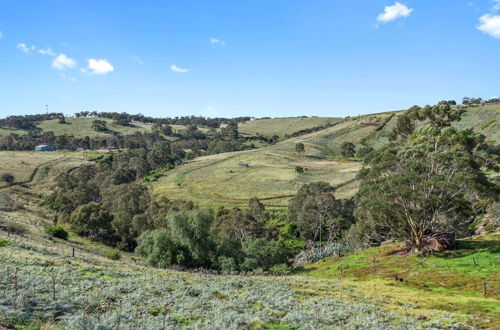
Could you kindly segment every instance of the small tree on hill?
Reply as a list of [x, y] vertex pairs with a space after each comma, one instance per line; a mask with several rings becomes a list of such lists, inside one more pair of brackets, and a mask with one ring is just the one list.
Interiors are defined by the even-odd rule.
[[10, 185], [14, 182], [15, 178], [12, 174], [8, 173], [3, 173], [0, 177], [1, 180], [9, 184]]
[[96, 131], [105, 131], [107, 129], [106, 125], [106, 121], [102, 120], [94, 120], [92, 123], [91, 128]]
[[352, 157], [356, 154], [356, 150], [355, 145], [351, 142], [344, 142], [341, 146], [341, 153], [344, 158], [348, 158]]
[[295, 144], [295, 148], [296, 152], [300, 154], [305, 152], [305, 147], [303, 143], [300, 142]]

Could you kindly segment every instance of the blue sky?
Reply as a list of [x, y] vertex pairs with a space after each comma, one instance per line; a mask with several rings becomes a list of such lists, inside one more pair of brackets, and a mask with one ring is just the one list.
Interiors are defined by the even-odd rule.
[[433, 103], [443, 99], [460, 99], [464, 96], [489, 98], [500, 95], [500, 1], [486, 0], [465, 1], [457, 0], [341, 0], [267, 0], [237, 1], [153, 0], [47, 1], [0, 0], [0, 115], [43, 113], [46, 103], [51, 111], [69, 114], [83, 110], [116, 111], [168, 117], [187, 115], [222, 116], [297, 116], [301, 115], [344, 116], [407, 108], [411, 105]]

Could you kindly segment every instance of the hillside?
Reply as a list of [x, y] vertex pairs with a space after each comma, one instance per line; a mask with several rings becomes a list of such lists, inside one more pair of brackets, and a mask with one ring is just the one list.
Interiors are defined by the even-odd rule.
[[[90, 159], [96, 156], [89, 152], [85, 153], [65, 152], [59, 152], [55, 153], [47, 152], [42, 153], [34, 151], [0, 151], [0, 173], [10, 173], [15, 177], [14, 184], [23, 184], [40, 181], [46, 177], [55, 177], [62, 171], [67, 171], [85, 162]], [[0, 189], [6, 186], [6, 182], [0, 182]]]
[[[353, 180], [362, 165], [360, 161], [339, 159], [339, 148], [344, 141], [351, 141], [358, 145], [364, 142], [368, 146], [376, 146], [388, 140], [386, 136], [396, 117], [390, 113], [347, 119], [327, 129], [283, 141], [271, 146], [253, 150], [202, 157], [196, 159], [171, 171], [152, 186], [154, 193], [171, 198], [191, 199], [204, 206], [212, 205], [244, 205], [250, 197], [256, 196], [269, 206], [285, 206], [289, 197], [293, 195], [302, 184], [314, 181], [325, 181], [337, 186], [342, 186], [336, 194], [340, 197], [351, 197], [356, 189]], [[295, 150], [295, 145], [300, 142], [305, 144], [305, 152], [299, 155]], [[305, 170], [302, 174], [295, 171], [295, 166], [302, 166]], [[248, 167], [240, 166], [248, 163]]]
[[[203, 206], [226, 205], [240, 206], [245, 204], [249, 198], [256, 196], [269, 206], [281, 207], [286, 205], [288, 200], [302, 184], [314, 181], [325, 181], [338, 187], [336, 195], [341, 198], [352, 197], [357, 189], [355, 178], [363, 163], [357, 160], [343, 160], [340, 156], [340, 147], [343, 142], [350, 141], [359, 148], [363, 146], [376, 149], [389, 142], [388, 136], [397, 119], [403, 112], [397, 111], [349, 118], [338, 122], [332, 127], [312, 133], [285, 140], [274, 145], [252, 150], [201, 157], [174, 169], [151, 186], [155, 194], [173, 198], [179, 198], [192, 200]], [[474, 127], [487, 136], [487, 140], [500, 142], [500, 128], [497, 120], [500, 116], [500, 105], [478, 107], [467, 108], [462, 121], [456, 125], [465, 128]], [[305, 144], [305, 152], [299, 155], [295, 150], [295, 145], [300, 142]], [[298, 173], [294, 170], [297, 165], [307, 169], [302, 173]], [[248, 167], [239, 165], [248, 163]]]
[[289, 118], [259, 119], [245, 122], [239, 124], [239, 131], [244, 136], [252, 136], [261, 135], [270, 138], [274, 135], [276, 135], [282, 138], [287, 134], [291, 134], [298, 131], [325, 125], [331, 123], [335, 123], [343, 119], [342, 118], [320, 117], [291, 117]]
[[[302, 275], [319, 279], [341, 278], [348, 282], [354, 281], [356, 286], [363, 291], [363, 295], [369, 299], [383, 295], [387, 303], [394, 303], [408, 306], [429, 309], [444, 309], [449, 311], [476, 315], [475, 322], [477, 327], [500, 328], [500, 297], [494, 290], [500, 288], [500, 233], [492, 233], [487, 235], [458, 240], [457, 249], [425, 257], [415, 256], [403, 256], [398, 253], [402, 246], [395, 243], [356, 252], [349, 256], [325, 259], [303, 267]], [[483, 281], [489, 285], [483, 294]]]
[[[369, 282], [320, 276], [316, 279], [314, 273], [290, 276], [259, 276], [218, 275], [207, 273], [191, 273], [145, 267], [141, 257], [123, 252], [120, 260], [115, 261], [105, 258], [112, 248], [73, 235], [66, 241], [47, 236], [43, 229], [52, 222], [52, 214], [39, 205], [38, 197], [31, 191], [39, 186], [31, 184], [27, 187], [11, 187], [6, 193], [23, 208], [0, 208], [0, 280], [0, 326], [30, 329], [73, 329], [120, 328], [124, 329], [203, 328], [293, 329], [300, 328], [328, 329], [335, 328], [397, 328], [408, 329], [461, 327], [465, 324], [474, 325], [497, 324], [496, 316], [490, 312], [494, 308], [495, 298], [471, 297], [462, 301], [470, 303], [466, 309], [461, 301], [439, 304], [439, 299], [447, 300], [444, 294], [436, 293], [431, 301], [426, 291], [409, 288], [386, 279]], [[465, 308], [454, 308], [449, 311], [449, 305]]]
[[[131, 126], [123, 126], [115, 124], [113, 120], [104, 118], [105, 119], [99, 119], [106, 121], [108, 130], [99, 132], [92, 130], [91, 126], [95, 118], [66, 118], [66, 123], [64, 124], [59, 123], [57, 119], [42, 121], [37, 126], [37, 131], [53, 131], [55, 135], [61, 135], [63, 134], [72, 135], [76, 137], [83, 137], [87, 136], [91, 137], [98, 136], [105, 136], [115, 134], [132, 134], [137, 131], [145, 132], [146, 131], [151, 131], [151, 125], [139, 122], [131, 122]], [[16, 130], [0, 128], [0, 136], [4, 136], [11, 133], [26, 134], [27, 130]]]

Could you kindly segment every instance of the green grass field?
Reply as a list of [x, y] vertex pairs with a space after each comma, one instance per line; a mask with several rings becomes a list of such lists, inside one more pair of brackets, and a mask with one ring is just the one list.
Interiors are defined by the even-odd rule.
[[342, 118], [324, 117], [309, 117], [305, 118], [292, 117], [286, 118], [267, 119], [247, 121], [239, 124], [239, 131], [244, 136], [255, 136], [259, 134], [263, 136], [270, 137], [277, 134], [281, 139], [286, 134], [290, 134], [305, 129], [321, 126], [330, 123], [334, 123], [342, 120]]
[[[398, 245], [394, 243], [385, 246], [363, 250], [347, 256], [338, 258], [328, 258], [306, 266], [300, 274], [316, 278], [341, 278], [348, 281], [353, 281], [369, 297], [384, 295], [387, 303], [416, 304], [419, 308], [440, 309], [467, 314], [477, 314], [476, 322], [480, 325], [490, 328], [500, 328], [500, 296], [492, 290], [488, 289], [485, 297], [482, 291], [482, 284], [485, 280], [489, 285], [496, 289], [500, 288], [500, 233], [495, 233], [484, 236], [458, 240], [457, 249], [444, 252], [425, 257], [415, 256], [409, 256], [403, 257], [393, 253], [398, 250]], [[396, 274], [403, 282], [393, 280]]]

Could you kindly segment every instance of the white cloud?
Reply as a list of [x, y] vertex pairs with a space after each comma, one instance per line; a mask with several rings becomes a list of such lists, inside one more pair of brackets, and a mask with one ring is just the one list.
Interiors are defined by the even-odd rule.
[[84, 69], [83, 67], [81, 70], [83, 73], [90, 71], [90, 74], [94, 74], [103, 75], [114, 71], [114, 67], [105, 59], [101, 59], [97, 60], [97, 59], [90, 58], [89, 60], [88, 58], [88, 67]]
[[491, 36], [496, 38], [500, 38], [500, 15], [486, 14], [479, 18], [480, 23], [477, 27], [477, 29]]
[[52, 63], [52, 67], [55, 69], [59, 70], [63, 70], [67, 68], [74, 68], [76, 64], [76, 62], [65, 54], [61, 54], [57, 56], [57, 57], [53, 59]]
[[185, 73], [189, 71], [189, 70], [185, 68], [181, 68], [174, 64], [175, 65], [171, 65], [170, 68], [173, 72], [181, 73]]
[[396, 19], [404, 17], [408, 17], [414, 10], [415, 9], [410, 8], [405, 5], [404, 5], [399, 2], [395, 2], [395, 4], [391, 6], [386, 6], [383, 13], [379, 14], [377, 18], [378, 22], [386, 23]]
[[226, 46], [225, 42], [217, 38], [212, 37], [210, 40], [210, 43], [214, 45], [220, 45], [224, 47]]
[[52, 50], [50, 47], [46, 49], [39, 49], [38, 52], [39, 54], [51, 56], [56, 56], [56, 55]]
[[31, 54], [31, 52], [35, 51], [36, 47], [34, 46], [28, 46], [24, 43], [18, 43], [16, 47], [16, 48], [21, 49], [24, 53], [29, 54]]
[[500, 10], [500, 0], [494, 0], [494, 4], [492, 8], [494, 9], [492, 10]]

